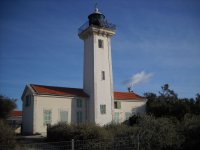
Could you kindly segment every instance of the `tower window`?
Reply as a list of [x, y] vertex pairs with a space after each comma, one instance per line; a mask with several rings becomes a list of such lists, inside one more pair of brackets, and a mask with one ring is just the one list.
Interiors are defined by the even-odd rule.
[[103, 71], [102, 70], [101, 75], [102, 80], [105, 80], [105, 71]]
[[106, 114], [106, 105], [100, 105], [100, 110], [101, 114]]
[[98, 40], [98, 46], [99, 48], [103, 48], [103, 40], [99, 39]]

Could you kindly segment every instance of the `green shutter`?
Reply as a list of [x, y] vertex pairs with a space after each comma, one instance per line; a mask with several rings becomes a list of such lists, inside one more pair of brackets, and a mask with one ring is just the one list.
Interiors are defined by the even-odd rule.
[[61, 122], [65, 122], [68, 123], [68, 112], [66, 111], [60, 111], [60, 120]]
[[81, 99], [77, 99], [77, 108], [82, 108], [82, 104], [83, 106], [82, 101]]
[[121, 102], [119, 101], [117, 102], [118, 108], [119, 109], [121, 109]]
[[115, 112], [114, 115], [114, 119], [115, 123], [119, 123], [119, 112]]
[[125, 119], [128, 120], [130, 118], [131, 114], [130, 112], [125, 112]]
[[80, 111], [78, 111], [77, 114], [77, 123], [81, 123], [83, 120], [82, 116], [82, 112]]
[[43, 113], [43, 123], [44, 125], [51, 124], [51, 119], [52, 113], [51, 115], [51, 110], [44, 110]]

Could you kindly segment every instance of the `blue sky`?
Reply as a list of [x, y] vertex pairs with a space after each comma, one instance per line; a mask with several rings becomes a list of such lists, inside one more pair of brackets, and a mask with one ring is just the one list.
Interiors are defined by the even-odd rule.
[[192, 98], [195, 94], [200, 92], [200, 0], [169, 0], [165, 1], [161, 0], [108, 0], [83, 0], [8, 0], [0, 0], [0, 93], [9, 97], [18, 99], [18, 108], [21, 109], [21, 95], [26, 84], [32, 83], [37, 84], [82, 88], [83, 72], [83, 43], [78, 37], [78, 28], [87, 21], [87, 16], [94, 11], [94, 3], [98, 2], [98, 6], [100, 10], [106, 17], [108, 21], [117, 25], [116, 35], [112, 39], [112, 50], [114, 89], [120, 91], [126, 91], [126, 87], [122, 83], [134, 75], [141, 72], [145, 72], [152, 75], [148, 81], [135, 85], [133, 88], [135, 92], [141, 95], [146, 92], [158, 92], [163, 84], [168, 83], [173, 90], [181, 97]]

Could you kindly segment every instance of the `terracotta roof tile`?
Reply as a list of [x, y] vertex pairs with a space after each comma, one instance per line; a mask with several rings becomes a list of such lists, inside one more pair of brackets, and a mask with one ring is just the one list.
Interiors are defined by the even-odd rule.
[[13, 111], [8, 115], [11, 117], [18, 117], [22, 116], [22, 111], [15, 110]]
[[[37, 94], [54, 95], [72, 96], [89, 97], [83, 90], [84, 89], [72, 88], [60, 87], [50, 86], [38, 85], [32, 84], [30, 85]], [[136, 94], [132, 92], [114, 92], [114, 99], [117, 100], [144, 100], [145, 98]]]
[[82, 90], [84, 89], [73, 88], [57, 87], [53, 86], [49, 86], [39, 85], [32, 84], [30, 85], [37, 94], [41, 94], [54, 95], [60, 95], [71, 96], [75, 96], [88, 97], [88, 95]]
[[114, 99], [117, 100], [144, 100], [145, 98], [136, 94], [132, 92], [114, 92]]

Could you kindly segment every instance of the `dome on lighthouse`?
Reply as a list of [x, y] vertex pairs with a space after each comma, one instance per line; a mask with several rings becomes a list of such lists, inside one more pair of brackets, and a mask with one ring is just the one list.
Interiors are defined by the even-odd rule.
[[105, 16], [97, 9], [99, 8], [95, 8], [95, 11], [91, 14], [88, 16], [89, 21], [89, 25], [93, 25], [101, 27], [104, 27], [106, 22]]

